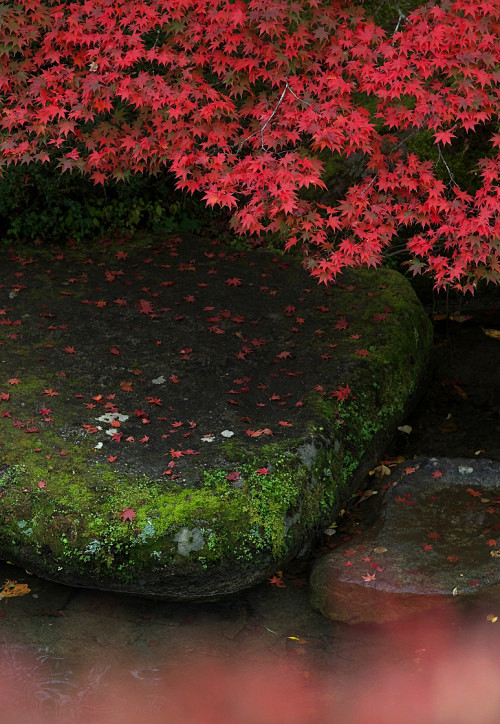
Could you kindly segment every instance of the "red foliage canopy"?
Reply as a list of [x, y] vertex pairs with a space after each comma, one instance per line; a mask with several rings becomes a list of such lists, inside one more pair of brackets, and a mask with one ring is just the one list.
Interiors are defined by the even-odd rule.
[[[431, 272], [436, 284], [470, 288], [478, 277], [498, 281], [500, 274], [500, 135], [498, 128], [500, 64], [500, 0], [441, 0], [399, 18], [395, 31], [384, 30], [358, 6], [342, 0], [83, 0], [62, 3], [49, 0], [21, 0], [0, 6], [0, 165], [57, 160], [62, 171], [80, 170], [100, 183], [109, 178], [125, 179], [133, 172], [156, 172], [165, 167], [174, 171], [179, 189], [202, 192], [206, 204], [234, 207], [233, 225], [239, 232], [281, 231], [287, 249], [299, 244], [313, 276], [326, 283], [344, 266], [380, 264], [384, 250], [402, 232], [411, 255], [410, 270]], [[323, 204], [303, 192], [309, 187], [325, 187], [322, 177], [326, 148], [331, 154], [362, 159], [364, 172], [339, 201]], [[478, 132], [491, 141], [477, 165], [478, 189], [460, 189], [448, 167], [446, 154], [452, 143]], [[423, 129], [431, 133], [447, 178], [439, 178], [434, 164], [408, 149], [407, 139]]]

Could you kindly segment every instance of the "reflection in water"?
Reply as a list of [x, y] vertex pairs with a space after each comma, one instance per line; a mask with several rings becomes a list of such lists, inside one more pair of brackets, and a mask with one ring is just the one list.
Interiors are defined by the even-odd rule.
[[497, 724], [500, 719], [500, 660], [496, 616], [488, 615], [483, 626], [465, 630], [458, 620], [452, 636], [448, 619], [425, 621], [414, 619], [383, 629], [377, 661], [361, 662], [357, 671], [341, 679], [327, 667], [319, 668], [308, 654], [261, 659], [243, 656], [226, 658], [189, 656], [161, 666], [141, 667], [119, 660], [113, 664], [94, 662], [77, 672], [45, 647], [32, 656], [16, 645], [0, 645], [0, 719], [1, 723], [58, 724], [163, 723], [174, 724], [396, 724]]

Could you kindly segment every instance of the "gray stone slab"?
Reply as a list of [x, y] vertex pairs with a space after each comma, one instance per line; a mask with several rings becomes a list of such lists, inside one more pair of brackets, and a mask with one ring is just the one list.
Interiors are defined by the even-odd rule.
[[500, 582], [500, 462], [483, 459], [422, 458], [401, 463], [391, 475], [384, 496], [380, 520], [363, 534], [339, 546], [316, 562], [311, 578], [311, 604], [329, 618], [348, 622], [389, 621], [461, 597], [473, 596]]
[[296, 556], [349, 500], [364, 470], [369, 469], [414, 400], [426, 364], [432, 336], [431, 325], [408, 281], [388, 269], [350, 271], [331, 287], [318, 286], [292, 256], [236, 249], [217, 241], [157, 237], [85, 247], [2, 251], [0, 264], [0, 555], [39, 575], [65, 583], [173, 599], [208, 598], [240, 590], [266, 578]]

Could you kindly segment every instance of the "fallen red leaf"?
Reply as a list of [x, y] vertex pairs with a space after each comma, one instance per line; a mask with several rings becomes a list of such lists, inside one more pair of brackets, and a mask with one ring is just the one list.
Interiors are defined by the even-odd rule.
[[140, 313], [143, 314], [150, 315], [153, 311], [153, 306], [151, 302], [147, 300], [141, 299], [140, 299], [137, 304]]
[[332, 396], [339, 400], [344, 400], [348, 398], [348, 397], [351, 393], [351, 389], [347, 383], [345, 386], [340, 386], [335, 390], [330, 393]]
[[280, 575], [273, 575], [272, 577], [268, 579], [269, 583], [278, 587], [286, 587], [286, 585]]

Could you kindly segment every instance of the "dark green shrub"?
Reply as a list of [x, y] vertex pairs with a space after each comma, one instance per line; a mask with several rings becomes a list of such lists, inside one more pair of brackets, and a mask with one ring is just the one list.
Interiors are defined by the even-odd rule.
[[96, 186], [87, 178], [75, 174], [63, 174], [50, 164], [33, 164], [29, 166], [10, 166], [0, 180], [0, 240], [10, 243], [14, 240], [31, 241], [36, 239], [59, 243], [72, 239], [81, 242], [115, 234], [133, 233], [137, 231], [172, 231], [199, 232], [207, 215], [206, 206], [198, 199], [180, 193], [175, 190], [172, 175], [166, 172], [155, 177], [147, 176], [135, 176], [127, 183], [110, 183], [103, 186]]

